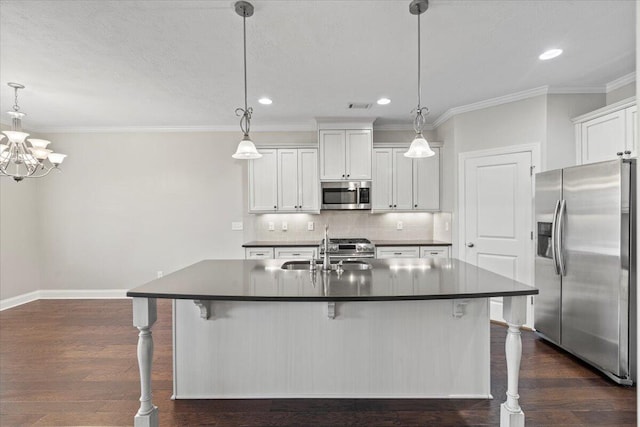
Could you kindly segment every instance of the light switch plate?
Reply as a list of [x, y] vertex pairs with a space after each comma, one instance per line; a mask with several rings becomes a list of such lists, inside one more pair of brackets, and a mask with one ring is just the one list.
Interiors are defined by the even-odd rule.
[[288, 229], [288, 223], [285, 221], [283, 221], [282, 224], [282, 231], [287, 231]]
[[309, 231], [313, 231], [314, 229], [314, 223], [313, 221], [309, 221], [307, 225], [307, 230]]
[[445, 221], [445, 231], [449, 231], [449, 228], [450, 226], [448, 221]]
[[274, 222], [269, 222], [268, 225], [268, 229], [269, 231], [273, 231], [275, 230], [275, 226]]
[[403, 230], [403, 222], [401, 221], [397, 221], [397, 230]]
[[241, 222], [232, 222], [232, 226], [231, 229], [235, 231], [238, 231], [243, 230], [243, 223]]

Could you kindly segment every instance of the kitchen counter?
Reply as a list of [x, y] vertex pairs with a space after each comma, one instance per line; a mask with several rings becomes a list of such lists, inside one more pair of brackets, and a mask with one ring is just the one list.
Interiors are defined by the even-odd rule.
[[137, 350], [141, 388], [140, 407], [133, 422], [137, 426], [158, 426], [158, 408], [152, 403], [151, 378], [153, 347], [151, 328], [156, 320], [157, 298], [173, 299], [173, 399], [319, 398], [462, 398], [491, 399], [490, 365], [489, 302], [493, 296], [503, 296], [503, 316], [508, 325], [506, 343], [507, 397], [500, 410], [500, 427], [524, 426], [524, 414], [518, 403], [518, 379], [521, 354], [520, 328], [525, 322], [528, 295], [538, 294], [537, 289], [455, 259], [396, 258], [368, 260], [372, 269], [335, 271], [283, 270], [280, 265], [287, 260], [205, 260], [128, 291], [126, 296], [133, 297], [133, 324], [139, 331]]
[[407, 241], [403, 240], [372, 240], [372, 242], [376, 247], [391, 246], [450, 246], [453, 244], [445, 242], [433, 240], [411, 240]]
[[344, 271], [340, 276], [336, 271], [324, 272], [318, 268], [313, 275], [309, 270], [284, 270], [279, 267], [287, 260], [205, 260], [126, 292], [128, 297], [245, 301], [372, 301], [421, 300], [531, 295], [539, 293], [536, 289], [456, 259], [402, 259], [366, 260], [373, 267], [369, 270]]
[[246, 248], [253, 247], [319, 247], [321, 241], [317, 240], [318, 241], [251, 241], [244, 244], [241, 246]]

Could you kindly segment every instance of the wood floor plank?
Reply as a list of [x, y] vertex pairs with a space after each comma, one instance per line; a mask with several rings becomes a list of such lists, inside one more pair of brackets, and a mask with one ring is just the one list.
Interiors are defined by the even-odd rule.
[[[41, 300], [0, 312], [0, 426], [115, 425], [131, 425], [140, 393], [136, 354], [137, 332], [131, 321], [131, 300]], [[153, 372], [154, 402], [160, 407], [160, 421], [163, 426], [404, 426], [496, 426], [499, 422], [499, 406], [506, 397], [506, 365], [504, 353], [505, 326], [491, 324], [491, 392], [495, 399], [286, 399], [172, 400], [172, 345], [170, 300], [158, 300], [158, 322], [152, 328], [155, 345]], [[635, 425], [636, 407], [636, 389], [618, 386], [587, 365], [536, 337], [533, 332], [522, 333], [523, 344], [520, 389], [528, 426], [616, 426]]]

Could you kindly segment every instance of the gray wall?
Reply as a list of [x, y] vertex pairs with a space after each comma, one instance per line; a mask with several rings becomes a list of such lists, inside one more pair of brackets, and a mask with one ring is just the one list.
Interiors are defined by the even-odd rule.
[[606, 94], [606, 105], [608, 105], [636, 95], [636, 82], [633, 82], [616, 89]]

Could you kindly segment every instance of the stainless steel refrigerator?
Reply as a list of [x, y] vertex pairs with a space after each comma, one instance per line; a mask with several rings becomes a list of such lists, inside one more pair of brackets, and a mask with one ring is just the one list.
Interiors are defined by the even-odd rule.
[[535, 284], [540, 293], [535, 298], [535, 329], [539, 335], [592, 365], [620, 384], [633, 384], [636, 379], [636, 324], [635, 189], [635, 159], [621, 159], [544, 172], [536, 175], [535, 211], [537, 232], [535, 267]]

